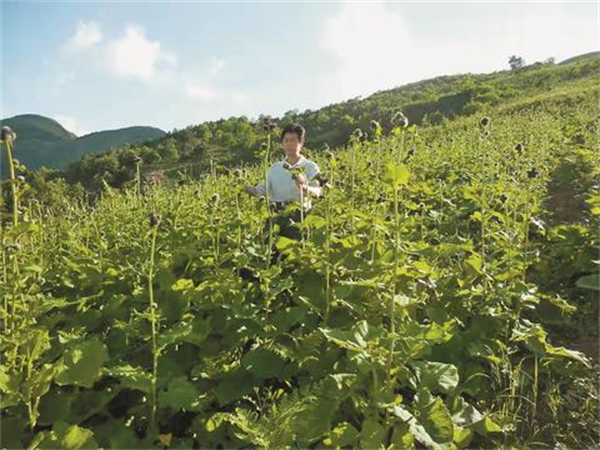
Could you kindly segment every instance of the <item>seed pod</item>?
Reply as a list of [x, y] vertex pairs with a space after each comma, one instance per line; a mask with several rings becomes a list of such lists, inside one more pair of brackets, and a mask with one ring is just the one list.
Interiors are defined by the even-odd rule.
[[484, 129], [482, 134], [486, 137], [489, 137], [490, 135], [490, 131], [488, 129]]
[[330, 150], [330, 148], [328, 144], [326, 143], [324, 143], [322, 147], [322, 151], [325, 153], [329, 152]]
[[13, 253], [18, 251], [21, 250], [21, 246], [20, 243], [11, 243], [5, 245], [5, 249], [7, 252], [8, 253]]
[[14, 158], [13, 159], [13, 163], [15, 166], [19, 166], [20, 165], [20, 161], [18, 159]]
[[10, 141], [15, 141], [17, 137], [16, 133], [9, 127], [7, 126], [3, 126], [0, 132], [0, 136], [1, 140], [5, 142]]
[[137, 165], [138, 164], [142, 161], [142, 159], [139, 155], [135, 155], [134, 157], [134, 161]]
[[531, 168], [527, 173], [527, 175], [529, 179], [533, 179], [540, 175], [537, 169], [535, 168]]
[[489, 126], [490, 122], [490, 121], [489, 117], [486, 116], [482, 118], [481, 119], [479, 123], [481, 127], [485, 128]]
[[20, 182], [25, 182], [25, 177], [23, 175], [19, 175], [18, 177], [17, 175], [17, 180]]
[[408, 127], [409, 123], [409, 122], [407, 118], [403, 113], [399, 111], [394, 114], [391, 119], [391, 123], [396, 126], [403, 128], [404, 128]]
[[270, 118], [266, 118], [263, 122], [263, 130], [269, 133], [273, 131], [277, 126], [275, 122], [271, 119]]
[[354, 130], [353, 135], [360, 139], [364, 136], [364, 134], [360, 128], [358, 128]]
[[151, 214], [150, 212], [148, 219], [149, 219], [149, 223], [151, 227], [155, 227], [160, 223], [161, 219], [161, 215], [160, 213], [152, 212]]
[[375, 120], [371, 120], [370, 123], [370, 127], [372, 130], [376, 130], [381, 127], [380, 126], [379, 122]]
[[260, 149], [263, 150], [267, 148], [268, 144], [266, 142], [262, 142], [260, 146]]
[[517, 143], [515, 146], [515, 151], [519, 154], [521, 154], [523, 152], [524, 148], [523, 144], [521, 143]]
[[312, 178], [316, 180], [317, 180], [319, 184], [321, 187], [325, 187], [325, 186], [329, 187], [331, 186], [328, 179], [320, 173], [318, 173]]

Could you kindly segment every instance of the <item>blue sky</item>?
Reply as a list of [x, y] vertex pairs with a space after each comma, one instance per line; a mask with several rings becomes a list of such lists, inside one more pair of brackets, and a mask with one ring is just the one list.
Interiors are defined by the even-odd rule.
[[26, 113], [36, 113], [52, 117], [77, 134], [134, 125], [152, 125], [168, 131], [204, 121], [243, 115], [254, 119], [261, 113], [277, 116], [295, 108], [302, 111], [435, 76], [471, 72], [477, 73], [508, 69], [508, 57], [515, 53], [529, 63], [554, 57], [557, 62], [578, 54], [598, 50], [598, 3], [594, 2], [339, 2], [53, 2], [1, 1], [1, 118]]

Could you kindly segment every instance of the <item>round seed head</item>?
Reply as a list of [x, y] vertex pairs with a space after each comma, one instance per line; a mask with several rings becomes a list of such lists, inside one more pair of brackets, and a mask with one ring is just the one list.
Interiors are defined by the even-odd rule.
[[269, 133], [273, 131], [277, 126], [275, 122], [271, 119], [269, 118], [267, 118], [263, 120], [263, 130]]
[[489, 126], [490, 122], [490, 118], [486, 116], [482, 117], [484, 118], [481, 118], [479, 123], [481, 127], [485, 127]]
[[5, 248], [8, 254], [9, 253], [13, 253], [18, 251], [21, 250], [21, 246], [20, 243], [9, 243], [11, 244], [6, 244]]
[[160, 223], [161, 219], [161, 214], [156, 212], [151, 212], [148, 217], [149, 223], [151, 227], [155, 227]]
[[398, 111], [392, 116], [391, 123], [396, 126], [403, 128], [404, 128], [408, 127], [409, 123], [408, 118], [400, 111]]
[[535, 168], [531, 168], [527, 173], [527, 175], [529, 179], [533, 179], [539, 176], [539, 171]]
[[523, 152], [524, 148], [523, 144], [521, 143], [517, 143], [515, 146], [515, 151], [520, 154]]
[[5, 142], [9, 141], [13, 141], [16, 140], [17, 135], [16, 134], [11, 128], [7, 126], [3, 126], [0, 132], [1, 140]]

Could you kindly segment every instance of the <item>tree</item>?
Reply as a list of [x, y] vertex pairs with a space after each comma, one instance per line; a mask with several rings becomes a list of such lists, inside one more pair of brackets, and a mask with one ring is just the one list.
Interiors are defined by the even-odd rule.
[[523, 58], [512, 55], [509, 59], [509, 64], [511, 68], [511, 70], [516, 70], [521, 68], [524, 66], [525, 62]]

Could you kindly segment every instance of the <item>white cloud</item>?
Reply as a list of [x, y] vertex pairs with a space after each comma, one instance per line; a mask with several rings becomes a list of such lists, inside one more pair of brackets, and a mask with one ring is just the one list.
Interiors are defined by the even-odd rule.
[[108, 43], [105, 50], [106, 62], [109, 69], [114, 73], [121, 76], [139, 78], [146, 80], [151, 80], [165, 77], [168, 73], [168, 69], [178, 66], [178, 60], [175, 55], [163, 49], [162, 44], [158, 41], [152, 41], [147, 38], [143, 29], [138, 25], [126, 25], [125, 36], [120, 39], [114, 40]]
[[373, 1], [371, 2], [343, 2], [334, 16], [325, 20], [320, 49], [331, 58], [332, 69], [320, 76], [320, 93], [323, 103], [345, 100], [360, 95], [366, 96], [378, 90], [389, 89], [411, 82], [443, 75], [472, 72], [487, 72], [509, 69], [508, 58], [513, 54], [523, 57], [528, 64], [554, 56], [557, 62], [568, 57], [598, 49], [598, 27], [596, 14], [587, 16], [573, 13], [566, 4], [490, 4], [480, 3], [469, 5], [475, 18], [475, 9], [484, 19], [461, 22], [455, 32], [443, 37], [427, 34], [405, 19], [402, 12], [419, 8], [436, 10], [436, 14], [431, 14], [431, 20], [440, 22], [445, 10], [455, 6], [436, 3], [403, 5]]
[[209, 74], [213, 75], [219, 72], [225, 65], [225, 61], [222, 59], [214, 58], [210, 60], [209, 65]]
[[88, 134], [88, 130], [85, 129], [79, 125], [77, 120], [71, 116], [59, 115], [54, 115], [53, 118], [57, 121], [67, 130], [73, 133], [78, 136], [82, 136], [83, 135]]
[[[63, 70], [76, 64], [91, 67], [95, 66], [101, 70], [120, 77], [148, 81], [156, 88], [182, 95], [189, 100], [207, 102], [211, 102], [211, 107], [215, 107], [221, 102], [245, 103], [249, 100], [247, 94], [221, 87], [216, 76], [228, 65], [225, 60], [216, 56], [206, 60], [203, 73], [188, 72], [181, 67], [177, 55], [165, 48], [161, 41], [149, 38], [145, 29], [138, 24], [130, 23], [126, 25], [120, 36], [110, 37], [103, 37], [98, 24], [94, 22], [80, 22], [77, 26], [77, 33], [62, 47], [75, 48], [89, 48], [86, 53], [70, 52], [64, 55], [69, 59], [60, 61], [60, 66], [45, 58], [41, 63], [46, 66], [56, 65], [52, 89], [57, 97], [60, 92], [58, 86], [81, 77], [72, 70]], [[75, 128], [77, 123], [65, 116], [60, 117]], [[70, 64], [65, 67], [65, 60]], [[159, 86], [154, 82], [160, 81]]]
[[242, 103], [248, 100], [248, 96], [244, 93], [240, 92], [226, 91], [217, 88], [204, 82], [194, 81], [186, 83], [185, 88], [186, 94], [193, 99], [206, 101], [217, 100], [232, 100], [239, 103]]
[[404, 56], [409, 48], [413, 45], [413, 41], [403, 20], [400, 16], [391, 12], [383, 2], [353, 3], [344, 3], [337, 14], [326, 21], [321, 48], [332, 56], [337, 65], [334, 70], [324, 77], [325, 84], [343, 98], [348, 98], [372, 92], [377, 89], [393, 87], [406, 70], [407, 62]]
[[60, 70], [56, 75], [56, 82], [59, 84], [63, 84], [67, 83], [76, 79], [76, 74], [74, 71], [70, 70]]
[[103, 35], [101, 30], [99, 24], [93, 21], [83, 22], [85, 21], [79, 21], [76, 26], [76, 30], [74, 34], [65, 45], [66, 50], [71, 51], [77, 51], [87, 49], [97, 44], [102, 41]]
[[186, 93], [191, 97], [196, 99], [205, 100], [211, 100], [217, 97], [218, 93], [213, 87], [197, 82], [192, 82], [186, 85]]

